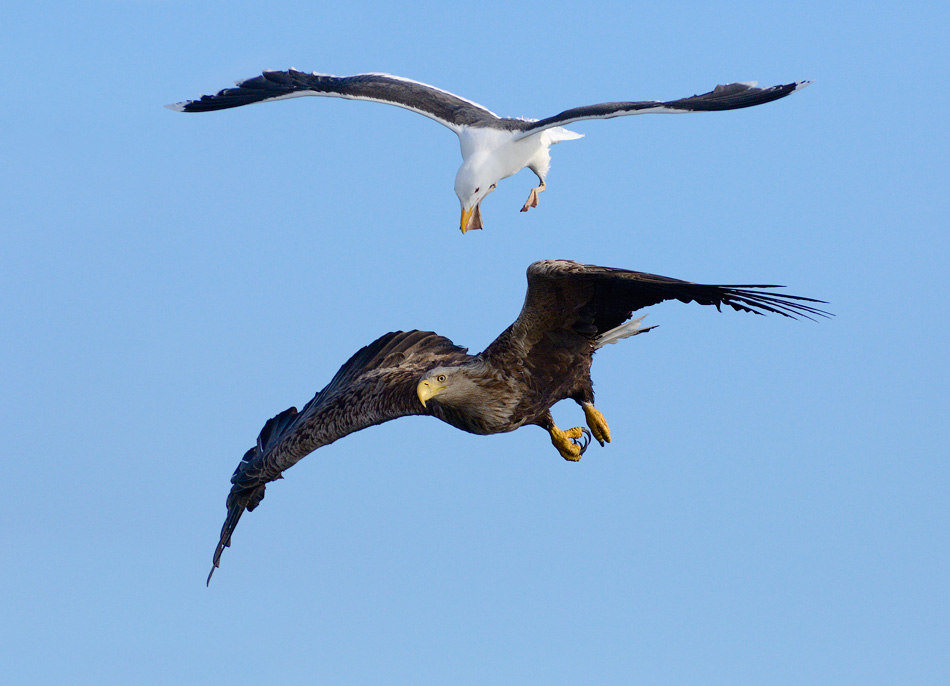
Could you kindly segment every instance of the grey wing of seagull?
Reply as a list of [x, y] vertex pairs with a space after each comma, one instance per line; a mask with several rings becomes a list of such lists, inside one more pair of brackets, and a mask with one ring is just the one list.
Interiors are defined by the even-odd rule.
[[427, 370], [446, 363], [457, 363], [470, 358], [465, 349], [434, 333], [421, 331], [400, 332], [386, 334], [357, 352], [344, 364], [326, 387], [321, 390], [299, 413], [294, 406], [267, 421], [259, 435], [256, 445], [247, 451], [231, 477], [232, 486], [227, 499], [227, 514], [213, 558], [213, 566], [207, 582], [219, 565], [224, 548], [230, 546], [232, 534], [245, 510], [254, 510], [264, 497], [267, 483], [282, 478], [282, 473], [319, 447], [329, 444], [349, 434], [402, 416], [429, 414], [417, 398], [415, 388], [420, 376]]
[[458, 133], [464, 126], [486, 126], [497, 125], [499, 117], [479, 104], [433, 86], [406, 78], [378, 73], [368, 73], [342, 77], [325, 74], [301, 72], [291, 68], [286, 71], [264, 71], [262, 75], [237, 82], [234, 88], [224, 89], [213, 95], [204, 95], [198, 99], [167, 105], [171, 109], [184, 112], [201, 112], [225, 109], [251, 104], [304, 96], [323, 96], [377, 102], [401, 107], [431, 118]]
[[754, 82], [719, 85], [713, 90], [707, 93], [671, 101], [608, 102], [569, 109], [551, 117], [534, 121], [512, 120], [520, 131], [515, 138], [522, 138], [553, 127], [567, 125], [578, 121], [592, 119], [606, 119], [623, 116], [652, 113], [677, 113], [739, 109], [767, 103], [787, 96], [811, 83], [809, 80], [759, 89]]

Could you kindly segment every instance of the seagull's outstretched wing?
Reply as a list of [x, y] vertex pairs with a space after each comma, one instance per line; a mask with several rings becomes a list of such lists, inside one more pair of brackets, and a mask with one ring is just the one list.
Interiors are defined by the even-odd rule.
[[612, 342], [643, 329], [633, 325], [628, 331], [618, 330], [637, 310], [669, 300], [712, 305], [719, 309], [724, 305], [736, 310], [759, 314], [772, 313], [795, 319], [831, 316], [811, 304], [824, 304], [822, 300], [770, 292], [763, 289], [780, 288], [773, 285], [705, 285], [636, 271], [582, 264], [566, 260], [546, 260], [533, 263], [527, 270], [528, 287], [524, 305], [518, 319], [490, 345], [482, 355], [490, 358], [507, 355], [509, 350], [529, 350], [544, 338], [558, 339], [560, 331], [570, 331], [584, 336], [599, 345]]
[[454, 94], [420, 82], [386, 74], [371, 73], [342, 77], [316, 73], [306, 73], [291, 69], [287, 71], [264, 71], [262, 75], [238, 82], [235, 87], [222, 90], [216, 94], [166, 106], [171, 109], [184, 112], [201, 112], [231, 108], [256, 103], [302, 96], [324, 96], [371, 101], [398, 106], [425, 115], [458, 133], [462, 126], [476, 125], [487, 126], [500, 118], [480, 105]]
[[667, 102], [654, 101], [632, 102], [611, 102], [573, 108], [547, 118], [536, 121], [526, 121], [518, 127], [521, 131], [517, 137], [525, 137], [553, 127], [567, 125], [578, 121], [590, 119], [602, 119], [639, 114], [654, 113], [679, 113], [703, 111], [714, 111], [738, 109], [762, 104], [782, 98], [808, 85], [811, 81], [802, 81], [768, 88], [757, 88], [755, 82], [719, 85], [712, 92]]
[[207, 582], [219, 564], [223, 549], [230, 545], [231, 536], [244, 511], [254, 509], [264, 497], [266, 484], [281, 477], [282, 473], [312, 451], [351, 433], [398, 417], [429, 413], [417, 399], [416, 385], [424, 372], [441, 365], [457, 363], [469, 359], [465, 349], [432, 332], [410, 331], [386, 334], [353, 355], [326, 386], [299, 413], [293, 406], [266, 422], [254, 447], [247, 451], [231, 478], [232, 487], [227, 500], [227, 514], [213, 558], [213, 566]]

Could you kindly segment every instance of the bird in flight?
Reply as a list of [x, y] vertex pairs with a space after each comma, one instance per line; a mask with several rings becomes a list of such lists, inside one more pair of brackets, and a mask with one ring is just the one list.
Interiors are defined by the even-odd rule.
[[500, 117], [478, 104], [449, 92], [414, 80], [386, 74], [370, 73], [341, 77], [317, 73], [306, 73], [291, 69], [286, 71], [264, 71], [262, 75], [237, 82], [236, 87], [167, 106], [171, 109], [184, 112], [203, 112], [302, 96], [325, 96], [378, 102], [398, 106], [426, 116], [446, 126], [458, 135], [463, 159], [455, 180], [455, 190], [461, 205], [461, 233], [482, 228], [480, 204], [500, 181], [527, 167], [538, 177], [539, 185], [533, 188], [521, 211], [537, 206], [550, 165], [550, 145], [583, 136], [563, 127], [577, 121], [650, 113], [675, 113], [739, 109], [767, 103], [784, 97], [808, 85], [810, 80], [758, 89], [754, 81], [717, 85], [711, 92], [671, 101], [609, 102], [573, 108], [540, 120]]
[[[565, 460], [579, 461], [592, 437], [602, 446], [612, 439], [605, 417], [595, 408], [590, 369], [594, 352], [603, 346], [654, 328], [641, 326], [643, 317], [631, 320], [634, 311], [671, 299], [760, 314], [773, 313], [793, 318], [831, 315], [815, 306], [825, 301], [772, 292], [773, 285], [724, 286], [698, 284], [646, 273], [582, 264], [561, 259], [534, 262], [527, 270], [528, 289], [521, 313], [484, 351], [476, 355], [435, 333], [415, 330], [387, 333], [355, 353], [299, 413], [294, 406], [265, 422], [254, 447], [247, 451], [233, 474], [227, 502], [227, 514], [214, 555], [208, 584], [244, 510], [254, 510], [264, 497], [265, 486], [311, 452], [356, 431], [406, 415], [430, 415], [471, 434], [486, 435], [509, 432], [528, 424], [545, 429], [555, 449]], [[558, 401], [569, 398], [581, 405], [587, 426], [563, 430], [555, 425], [550, 409]]]

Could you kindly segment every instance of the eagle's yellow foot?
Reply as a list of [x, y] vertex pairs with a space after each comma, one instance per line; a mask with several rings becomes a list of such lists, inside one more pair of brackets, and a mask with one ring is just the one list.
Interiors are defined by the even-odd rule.
[[[553, 445], [556, 447], [563, 458], [570, 461], [579, 461], [590, 442], [590, 434], [588, 430], [582, 427], [575, 427], [564, 431], [553, 425], [549, 431]], [[578, 441], [582, 436], [586, 439], [582, 442]]]
[[527, 200], [521, 210], [521, 212], [527, 212], [530, 208], [539, 206], [539, 193], [544, 191], [546, 187], [545, 183], [542, 181], [539, 186], [532, 189]]
[[583, 403], [582, 406], [586, 417], [586, 421], [594, 438], [603, 446], [605, 442], [611, 442], [611, 437], [609, 428], [605, 419], [601, 412], [596, 409], [591, 403]]

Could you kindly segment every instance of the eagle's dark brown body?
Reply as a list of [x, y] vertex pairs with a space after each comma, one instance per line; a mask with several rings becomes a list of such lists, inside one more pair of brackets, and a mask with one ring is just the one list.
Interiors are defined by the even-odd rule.
[[598, 442], [610, 441], [605, 422], [599, 432], [590, 413], [596, 414], [590, 371], [593, 353], [602, 345], [648, 330], [628, 321], [637, 309], [672, 299], [757, 313], [771, 312], [791, 317], [827, 314], [808, 304], [822, 301], [760, 290], [774, 286], [724, 286], [702, 285], [638, 272], [585, 265], [559, 259], [533, 263], [528, 270], [528, 291], [519, 318], [484, 351], [474, 356], [445, 338], [429, 331], [389, 332], [351, 356], [330, 382], [299, 413], [292, 407], [268, 421], [232, 476], [232, 488], [227, 501], [228, 513], [214, 557], [213, 573], [242, 513], [260, 504], [266, 484], [311, 452], [353, 432], [402, 416], [428, 414], [470, 433], [485, 435], [510, 431], [531, 423], [548, 430], [556, 447], [566, 459], [578, 460], [585, 446], [576, 441], [586, 429], [561, 430], [555, 427], [549, 409], [561, 400], [570, 398], [581, 404]]

